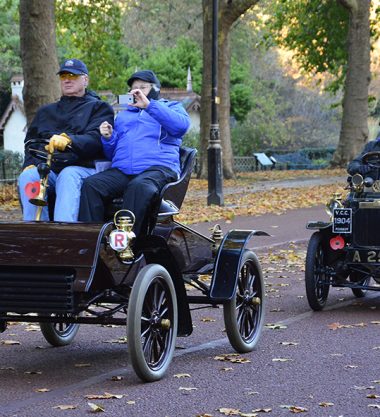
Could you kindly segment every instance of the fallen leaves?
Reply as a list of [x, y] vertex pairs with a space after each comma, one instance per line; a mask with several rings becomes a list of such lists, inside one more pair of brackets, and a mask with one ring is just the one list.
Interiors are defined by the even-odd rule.
[[0, 344], [5, 345], [11, 346], [12, 345], [20, 345], [22, 344], [18, 341], [14, 340], [2, 340], [1, 342], [0, 340]]
[[210, 205], [208, 207], [206, 198], [200, 197], [199, 193], [192, 193], [197, 186], [201, 190], [207, 190], [207, 184], [197, 180], [190, 181], [190, 187], [180, 214], [178, 216], [178, 221], [188, 224], [199, 222], [208, 222], [221, 219], [230, 220], [237, 216], [254, 216], [269, 213], [281, 214], [288, 210], [315, 206], [329, 200], [332, 194], [337, 191], [337, 184], [326, 185], [303, 188], [302, 194], [298, 188], [273, 188], [268, 191], [261, 191], [251, 192], [244, 187], [241, 183], [236, 183], [236, 191], [225, 195], [225, 202], [224, 206]]
[[300, 344], [297, 342], [290, 342], [282, 341], [284, 342], [279, 342], [280, 345], [287, 346], [296, 346]]
[[219, 355], [214, 357], [214, 360], [223, 361], [234, 363], [248, 363], [252, 362], [248, 359], [240, 356], [240, 355], [236, 353], [232, 353], [230, 354], [225, 354]]
[[90, 405], [91, 412], [95, 413], [99, 412], [103, 412], [106, 410], [101, 406], [91, 402], [88, 402], [89, 407]]
[[90, 394], [85, 396], [85, 398], [93, 400], [96, 399], [104, 399], [102, 400], [111, 399], [119, 399], [123, 398], [124, 395], [122, 394], [114, 394], [106, 392], [103, 394]]
[[65, 410], [70, 410], [75, 409], [79, 406], [75, 405], [59, 405], [51, 407], [54, 409]]
[[328, 325], [328, 327], [330, 330], [334, 330], [346, 328], [364, 327], [368, 326], [364, 323], [348, 324], [340, 324], [339, 322], [335, 322]]
[[199, 389], [195, 387], [186, 387], [180, 386], [179, 389], [181, 391], [189, 392], [191, 391], [195, 391]]
[[39, 388], [35, 390], [35, 392], [42, 393], [50, 392], [51, 390], [48, 388]]
[[279, 330], [286, 329], [287, 327], [286, 325], [278, 324], [268, 323], [263, 327], [274, 330]]

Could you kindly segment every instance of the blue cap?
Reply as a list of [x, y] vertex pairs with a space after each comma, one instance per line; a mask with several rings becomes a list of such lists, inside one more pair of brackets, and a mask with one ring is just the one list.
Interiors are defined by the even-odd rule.
[[60, 70], [56, 73], [58, 74], [62, 74], [60, 73], [66, 72], [79, 75], [84, 74], [88, 75], [88, 70], [85, 64], [81, 61], [77, 59], [68, 59], [60, 66]]

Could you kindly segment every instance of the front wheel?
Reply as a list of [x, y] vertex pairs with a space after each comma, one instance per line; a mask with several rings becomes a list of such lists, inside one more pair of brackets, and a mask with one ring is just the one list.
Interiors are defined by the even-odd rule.
[[[47, 342], [53, 346], [58, 347], [65, 346], [71, 344], [77, 333], [79, 329], [79, 324], [73, 323], [44, 322], [40, 322], [39, 324], [42, 333]], [[60, 317], [60, 315], [56, 315]]]
[[[351, 288], [352, 292], [356, 298], [362, 298], [366, 296], [368, 290], [363, 289], [359, 288]], [[351, 274], [350, 275], [350, 281], [356, 282], [360, 282], [360, 277], [358, 274], [360, 274], [355, 272]], [[370, 285], [371, 277], [368, 277], [363, 280], [362, 279], [361, 285], [369, 286]]]
[[138, 377], [144, 381], [149, 382], [161, 379], [165, 374], [173, 356], [177, 332], [178, 319], [177, 298], [172, 280], [167, 270], [159, 264], [151, 264], [144, 267], [138, 274], [131, 291], [127, 316], [127, 339], [131, 363]]
[[326, 266], [324, 253], [322, 245], [322, 234], [319, 232], [315, 232], [310, 238], [307, 250], [305, 270], [305, 283], [308, 302], [311, 308], [316, 311], [322, 310], [326, 303], [329, 292], [329, 278], [326, 274], [325, 270]]
[[245, 251], [242, 256], [239, 268], [239, 273], [237, 283], [236, 294], [231, 300], [224, 304], [224, 319], [227, 335], [231, 345], [237, 352], [244, 353], [252, 351], [255, 347], [260, 337], [263, 326], [265, 304], [263, 275], [261, 269], [260, 264], [255, 254], [250, 251]]

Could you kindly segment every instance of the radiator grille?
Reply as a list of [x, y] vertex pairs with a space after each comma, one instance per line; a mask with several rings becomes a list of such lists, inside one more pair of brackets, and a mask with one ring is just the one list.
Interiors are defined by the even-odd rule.
[[58, 313], [73, 312], [74, 308], [74, 298], [73, 293], [74, 271], [63, 271], [27, 268], [16, 268], [8, 267], [5, 269], [0, 269], [0, 311], [4, 312], [25, 313]]
[[380, 246], [380, 209], [374, 208], [361, 208], [356, 211], [353, 215], [353, 241], [354, 245], [363, 246]]

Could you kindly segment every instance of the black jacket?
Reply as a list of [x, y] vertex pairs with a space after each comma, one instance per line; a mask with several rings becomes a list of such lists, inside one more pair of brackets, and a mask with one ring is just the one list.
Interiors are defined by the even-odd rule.
[[355, 175], [353, 174], [359, 173], [364, 176], [368, 176], [376, 179], [380, 178], [379, 173], [379, 169], [372, 169], [362, 163], [362, 159], [363, 155], [369, 152], [377, 151], [380, 152], [380, 136], [375, 140], [371, 141], [366, 144], [362, 152], [351, 161], [348, 165], [347, 170], [350, 175]]
[[[92, 92], [87, 91], [83, 97], [69, 96], [62, 96], [59, 101], [40, 107], [37, 112], [26, 134], [25, 143], [31, 139], [50, 139], [52, 135], [57, 134], [66, 133], [72, 140], [72, 152], [66, 152], [62, 153], [61, 161], [53, 163], [52, 167], [54, 171], [58, 172], [66, 166], [73, 165], [85, 166], [90, 167], [94, 166], [94, 160], [104, 158], [99, 127], [104, 120], [113, 125], [114, 119], [114, 113], [112, 107]], [[36, 165], [41, 161], [30, 155], [26, 146], [25, 153], [24, 167], [32, 164]]]

